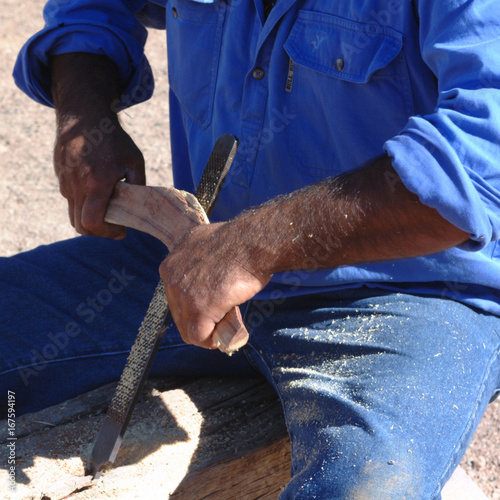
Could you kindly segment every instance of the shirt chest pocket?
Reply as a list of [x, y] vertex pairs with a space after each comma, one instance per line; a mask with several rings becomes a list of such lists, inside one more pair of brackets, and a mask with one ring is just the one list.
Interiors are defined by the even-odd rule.
[[337, 174], [355, 167], [382, 153], [383, 143], [402, 129], [413, 110], [411, 94], [406, 67], [402, 53], [403, 36], [393, 29], [376, 24], [358, 22], [319, 12], [301, 11], [291, 30], [284, 47], [293, 64], [293, 84], [286, 86], [289, 93], [289, 106], [296, 118], [290, 125], [289, 142], [291, 157], [303, 174], [315, 178]]
[[209, 125], [211, 120], [217, 75], [218, 63], [220, 55], [222, 35], [226, 7], [224, 2], [218, 1], [211, 3], [201, 3], [190, 0], [172, 0], [167, 3], [166, 21], [168, 53], [169, 79], [170, 88], [176, 96], [185, 112], [203, 129]]

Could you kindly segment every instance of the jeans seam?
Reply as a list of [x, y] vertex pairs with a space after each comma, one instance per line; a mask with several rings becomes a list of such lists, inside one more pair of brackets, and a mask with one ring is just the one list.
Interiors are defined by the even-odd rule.
[[[467, 435], [470, 431], [479, 411], [480, 403], [483, 399], [486, 388], [488, 378], [493, 368], [494, 363], [500, 355], [500, 348], [495, 350], [488, 363], [487, 369], [485, 370], [478, 396], [476, 399], [475, 405], [469, 416], [467, 423], [457, 443], [463, 443], [463, 437]], [[438, 485], [432, 494], [431, 499], [440, 498], [440, 492], [444, 486], [443, 481], [445, 477], [449, 476], [451, 477], [450, 471], [454, 462], [456, 461], [461, 444], [457, 444], [450, 455], [448, 465], [439, 479]]]
[[[270, 382], [280, 402], [283, 413], [288, 436], [290, 441], [291, 448], [293, 448], [293, 436], [290, 432], [288, 422], [286, 407], [282, 396], [275, 381], [272, 371], [262, 355], [254, 345], [249, 342], [244, 351], [246, 357], [250, 365], [257, 371], [264, 375], [261, 368], [257, 366], [250, 355], [250, 351], [252, 351], [254, 356], [260, 357], [261, 365], [265, 366], [268, 373], [268, 377], [266, 377]], [[251, 314], [253, 305], [253, 301], [246, 306], [244, 316], [245, 321]], [[291, 458], [291, 472], [293, 476], [293, 469], [294, 471], [293, 460], [293, 452]], [[249, 332], [251, 336], [251, 331], [249, 331]]]
[[245, 357], [252, 368], [258, 372], [260, 371], [250, 355], [249, 351], [252, 350], [256, 351], [251, 344], [251, 340], [252, 330], [248, 321], [254, 308], [253, 302], [255, 301], [251, 300], [244, 305], [246, 306], [240, 306], [240, 309], [243, 309], [242, 314], [243, 321], [246, 327], [249, 334], [249, 339], [248, 344], [244, 346], [243, 351]]
[[[287, 413], [283, 398], [278, 388], [273, 375], [267, 363], [264, 358], [254, 346], [249, 346], [256, 356], [257, 356], [261, 359], [263, 364], [267, 369], [271, 383], [276, 393], [278, 398], [280, 401], [283, 412], [288, 435], [290, 440], [291, 448], [293, 445], [293, 437], [290, 433], [288, 422]], [[293, 452], [292, 457], [291, 467], [293, 473]], [[252, 366], [255, 366], [251, 360]], [[262, 371], [257, 368], [259, 372]]]
[[[34, 368], [38, 366], [45, 365], [52, 365], [57, 363], [77, 360], [102, 357], [103, 358], [111, 356], [122, 355], [126, 355], [130, 354], [130, 350], [125, 350], [121, 351], [117, 351], [102, 353], [97, 353], [82, 355], [61, 358], [49, 360], [49, 359], [44, 362], [46, 363], [33, 363], [14, 367], [4, 371], [0, 373], [0, 377], [19, 370], [21, 369]], [[172, 345], [160, 347], [159, 351], [171, 348], [181, 347], [185, 344], [176, 344]]]

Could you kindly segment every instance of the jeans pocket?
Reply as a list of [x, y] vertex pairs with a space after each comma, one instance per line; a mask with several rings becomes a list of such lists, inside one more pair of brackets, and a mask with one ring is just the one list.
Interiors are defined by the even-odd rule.
[[185, 112], [203, 129], [207, 128], [211, 121], [214, 97], [226, 7], [225, 2], [219, 1], [212, 3], [201, 3], [190, 0], [171, 0], [167, 5], [166, 21], [167, 33], [167, 43], [169, 47], [169, 57], [168, 64], [170, 88], [176, 96]]

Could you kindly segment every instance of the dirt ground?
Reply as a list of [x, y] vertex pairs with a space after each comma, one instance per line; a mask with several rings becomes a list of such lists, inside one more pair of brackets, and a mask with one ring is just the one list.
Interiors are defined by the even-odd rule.
[[[0, 219], [2, 223], [0, 234], [0, 255], [7, 256], [58, 240], [74, 236], [74, 231], [68, 222], [65, 200], [60, 196], [52, 165], [52, 148], [54, 137], [54, 120], [53, 111], [31, 101], [15, 87], [11, 75], [16, 56], [23, 43], [36, 31], [42, 27], [41, 10], [44, 3], [33, 0], [24, 1], [4, 0], [0, 14], [0, 76], [0, 179]], [[122, 121], [145, 155], [147, 167], [148, 183], [152, 185], [171, 185], [169, 146], [167, 84], [164, 38], [163, 32], [151, 32], [147, 50], [155, 72], [157, 89], [154, 100], [122, 113]], [[500, 400], [489, 407], [463, 460], [461, 465], [492, 500], [500, 500]]]

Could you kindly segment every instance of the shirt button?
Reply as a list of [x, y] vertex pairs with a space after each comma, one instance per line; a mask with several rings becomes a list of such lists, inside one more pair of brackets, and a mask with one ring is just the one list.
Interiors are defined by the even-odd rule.
[[252, 74], [252, 75], [256, 80], [260, 80], [264, 78], [265, 73], [263, 69], [259, 68], [255, 68]]
[[344, 67], [344, 63], [345, 64], [343, 59], [340, 58], [336, 60], [334, 66], [337, 71], [342, 71]]
[[174, 18], [178, 18], [178, 13], [176, 8], [174, 7], [173, 6], [172, 11]]

